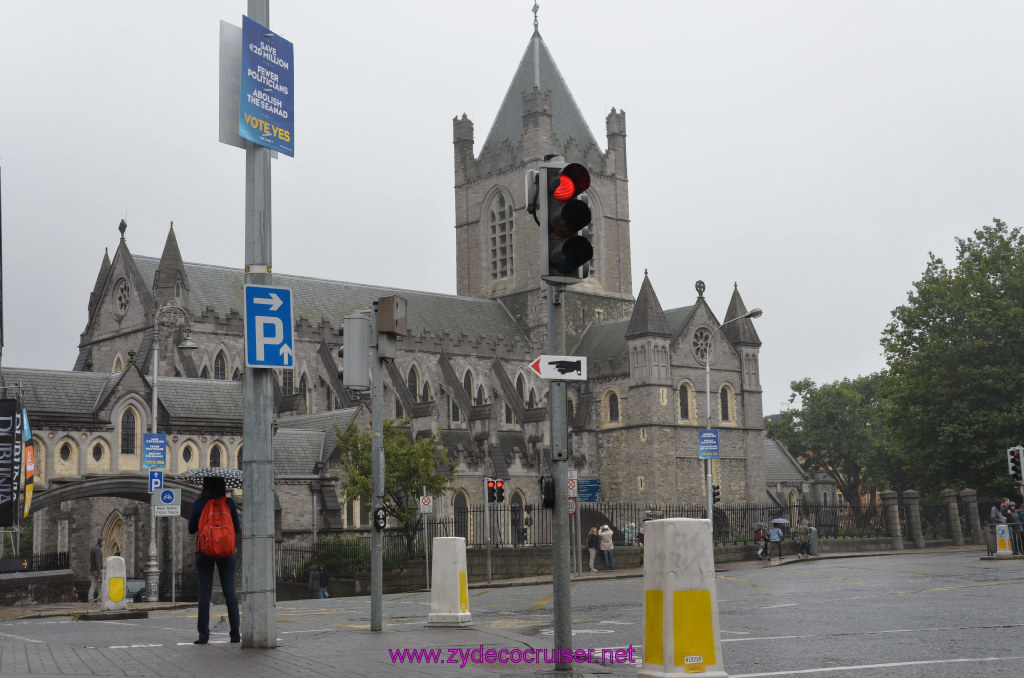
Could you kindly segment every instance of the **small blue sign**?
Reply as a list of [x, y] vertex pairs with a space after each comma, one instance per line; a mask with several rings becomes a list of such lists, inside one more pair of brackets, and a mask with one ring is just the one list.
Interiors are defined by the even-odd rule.
[[166, 468], [166, 434], [154, 433], [143, 433], [143, 452], [142, 463], [144, 469], [161, 469]]
[[164, 489], [160, 495], [160, 499], [162, 503], [167, 504], [172, 504], [175, 500], [175, 493], [170, 489]]
[[260, 368], [294, 367], [294, 352], [291, 290], [284, 288], [279, 288], [257, 285], [245, 285], [245, 336], [246, 362], [249, 367]]
[[240, 136], [262, 146], [294, 157], [294, 97], [293, 44], [248, 17], [243, 15], [242, 57], [238, 131]]
[[582, 479], [578, 481], [577, 488], [580, 502], [594, 502], [598, 501], [598, 494], [601, 489], [601, 483], [600, 479]]
[[157, 470], [149, 470], [149, 491], [151, 494], [163, 488], [163, 471]]
[[719, 431], [716, 429], [699, 429], [699, 459], [719, 459]]

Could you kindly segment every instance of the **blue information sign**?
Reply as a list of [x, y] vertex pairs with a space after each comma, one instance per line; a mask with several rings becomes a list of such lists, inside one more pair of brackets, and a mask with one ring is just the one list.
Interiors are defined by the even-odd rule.
[[291, 290], [284, 288], [278, 288], [256, 285], [245, 285], [245, 344], [247, 365], [256, 368], [269, 368], [290, 367], [294, 366], [294, 352]]
[[159, 470], [149, 470], [149, 493], [153, 493], [163, 488], [163, 471]]
[[244, 138], [260, 145], [294, 157], [294, 97], [293, 44], [248, 17], [243, 15], [242, 67], [239, 106], [239, 135]]
[[719, 431], [716, 429], [699, 429], [699, 459], [719, 459]]
[[166, 434], [154, 433], [143, 433], [143, 456], [142, 461], [144, 469], [162, 469], [166, 467]]
[[598, 501], [598, 494], [601, 488], [601, 483], [600, 479], [582, 479], [578, 481], [577, 488], [580, 502], [594, 502]]

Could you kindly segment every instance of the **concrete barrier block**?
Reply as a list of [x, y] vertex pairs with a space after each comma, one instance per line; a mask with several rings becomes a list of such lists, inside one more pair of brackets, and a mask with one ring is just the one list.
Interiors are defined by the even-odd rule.
[[468, 626], [472, 624], [472, 617], [468, 605], [468, 582], [465, 539], [460, 537], [436, 537], [432, 543], [431, 611], [428, 616], [427, 626], [452, 627]]

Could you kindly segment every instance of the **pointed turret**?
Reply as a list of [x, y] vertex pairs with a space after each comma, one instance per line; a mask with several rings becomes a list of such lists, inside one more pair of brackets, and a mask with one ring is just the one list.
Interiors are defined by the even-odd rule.
[[90, 295], [88, 310], [91, 319], [105, 284], [106, 279], [110, 269], [111, 263], [108, 249], [105, 248], [104, 256], [92, 291]]
[[751, 320], [743, 317], [748, 311], [738, 291], [738, 285], [734, 284], [734, 290], [723, 324], [728, 323], [735, 318], [742, 318], [723, 328], [722, 332], [727, 336], [731, 343], [737, 346], [746, 345], [760, 347], [762, 344]]
[[665, 315], [645, 269], [645, 276], [630, 319], [625, 336], [626, 340], [647, 336], [659, 336], [670, 337], [671, 332]]
[[167, 238], [153, 282], [153, 289], [154, 297], [159, 301], [174, 299], [182, 306], [187, 308], [189, 284], [184, 265], [173, 227], [173, 222], [171, 222]]

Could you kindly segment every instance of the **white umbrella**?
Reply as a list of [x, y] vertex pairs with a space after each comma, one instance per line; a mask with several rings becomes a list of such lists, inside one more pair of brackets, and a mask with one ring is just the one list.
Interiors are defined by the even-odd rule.
[[777, 525], [789, 525], [790, 521], [784, 518], [776, 518], [771, 521], [771, 523]]
[[201, 485], [206, 477], [220, 477], [224, 479], [227, 488], [234, 488], [238, 489], [242, 488], [242, 474], [241, 470], [224, 467], [207, 467], [201, 468], [190, 469], [177, 475], [177, 479], [180, 481], [197, 484]]

